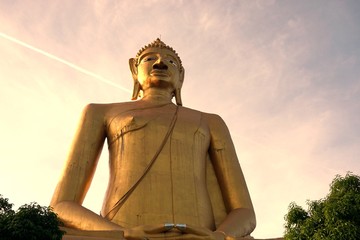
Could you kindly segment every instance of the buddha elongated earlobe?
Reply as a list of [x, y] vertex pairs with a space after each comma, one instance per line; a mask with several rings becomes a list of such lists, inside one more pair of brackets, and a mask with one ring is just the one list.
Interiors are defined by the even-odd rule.
[[176, 88], [174, 92], [176, 104], [179, 106], [182, 106], [181, 92], [181, 88]]
[[133, 100], [137, 100], [139, 96], [141, 88], [141, 86], [137, 79], [137, 59], [133, 58], [132, 58], [130, 59], [129, 60], [129, 64], [133, 79], [134, 83], [132, 97], [131, 99]]
[[139, 96], [141, 88], [140, 83], [136, 80], [134, 80], [133, 92], [132, 96], [132, 100], [137, 100]]
[[183, 84], [184, 80], [185, 70], [183, 67], [181, 67], [180, 74], [179, 82], [176, 85], [174, 92], [175, 100], [177, 105], [182, 106], [181, 92], [181, 88]]

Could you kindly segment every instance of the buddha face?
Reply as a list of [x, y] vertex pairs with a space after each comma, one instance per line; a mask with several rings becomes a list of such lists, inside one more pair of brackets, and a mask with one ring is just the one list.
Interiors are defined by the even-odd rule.
[[164, 48], [148, 48], [140, 55], [138, 60], [137, 67], [137, 79], [141, 86], [143, 90], [145, 90], [151, 87], [167, 88], [173, 90], [180, 86], [182, 81], [180, 71], [180, 65], [179, 61], [177, 57], [171, 50]]

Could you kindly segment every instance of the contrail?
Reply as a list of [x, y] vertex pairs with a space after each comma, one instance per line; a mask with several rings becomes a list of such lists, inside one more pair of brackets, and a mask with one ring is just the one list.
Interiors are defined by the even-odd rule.
[[82, 73], [92, 77], [107, 84], [112, 85], [110, 86], [116, 87], [126, 92], [127, 92], [131, 93], [132, 92], [128, 89], [105, 78], [92, 72], [85, 69], [74, 64], [42, 50], [38, 48], [32, 46], [28, 44], [17, 39], [0, 32], [0, 37], [2, 37], [10, 41], [27, 48], [43, 55], [51, 59], [55, 60], [64, 64]]

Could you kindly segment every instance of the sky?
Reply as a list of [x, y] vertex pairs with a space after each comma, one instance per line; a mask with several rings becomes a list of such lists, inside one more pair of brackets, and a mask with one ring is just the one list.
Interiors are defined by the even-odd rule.
[[[182, 91], [183, 106], [206, 112], [218, 114], [224, 119], [231, 133], [240, 163], [245, 176], [257, 216], [257, 227], [252, 236], [259, 238], [283, 236], [284, 217], [292, 201], [306, 208], [306, 201], [326, 197], [332, 179], [338, 174], [344, 175], [349, 171], [360, 175], [360, 2], [356, 0], [281, 1], [273, 0], [210, 0], [139, 0], [135, 1], [115, 0], [102, 1], [78, 0], [0, 0], [0, 101], [1, 105], [0, 132], [0, 193], [17, 207], [34, 201], [44, 206], [48, 205], [62, 170], [83, 107], [89, 103], [105, 103], [131, 101], [132, 79], [127, 60], [135, 55], [139, 49], [159, 37], [179, 53], [185, 69], [185, 80]], [[96, 212], [100, 210], [107, 182], [107, 152], [103, 151], [97, 171], [84, 205]]]

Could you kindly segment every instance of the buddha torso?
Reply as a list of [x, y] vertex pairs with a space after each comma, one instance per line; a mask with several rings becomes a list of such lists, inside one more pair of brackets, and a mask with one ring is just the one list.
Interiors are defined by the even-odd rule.
[[147, 224], [172, 222], [177, 223], [185, 223], [213, 229], [215, 224], [213, 212], [206, 181], [206, 166], [210, 141], [210, 136], [208, 126], [201, 113], [187, 108], [179, 107], [177, 118], [174, 128], [165, 144], [161, 147], [170, 126], [176, 110], [176, 106], [172, 104], [164, 105], [160, 107], [141, 108], [133, 107], [129, 104], [125, 106], [115, 107], [108, 112], [105, 118], [110, 160], [110, 179], [101, 214], [106, 215], [115, 204], [132, 186], [142, 175], [157, 151], [161, 150], [150, 169], [136, 187], [127, 198], [113, 217], [112, 221], [124, 227], [132, 227]]

